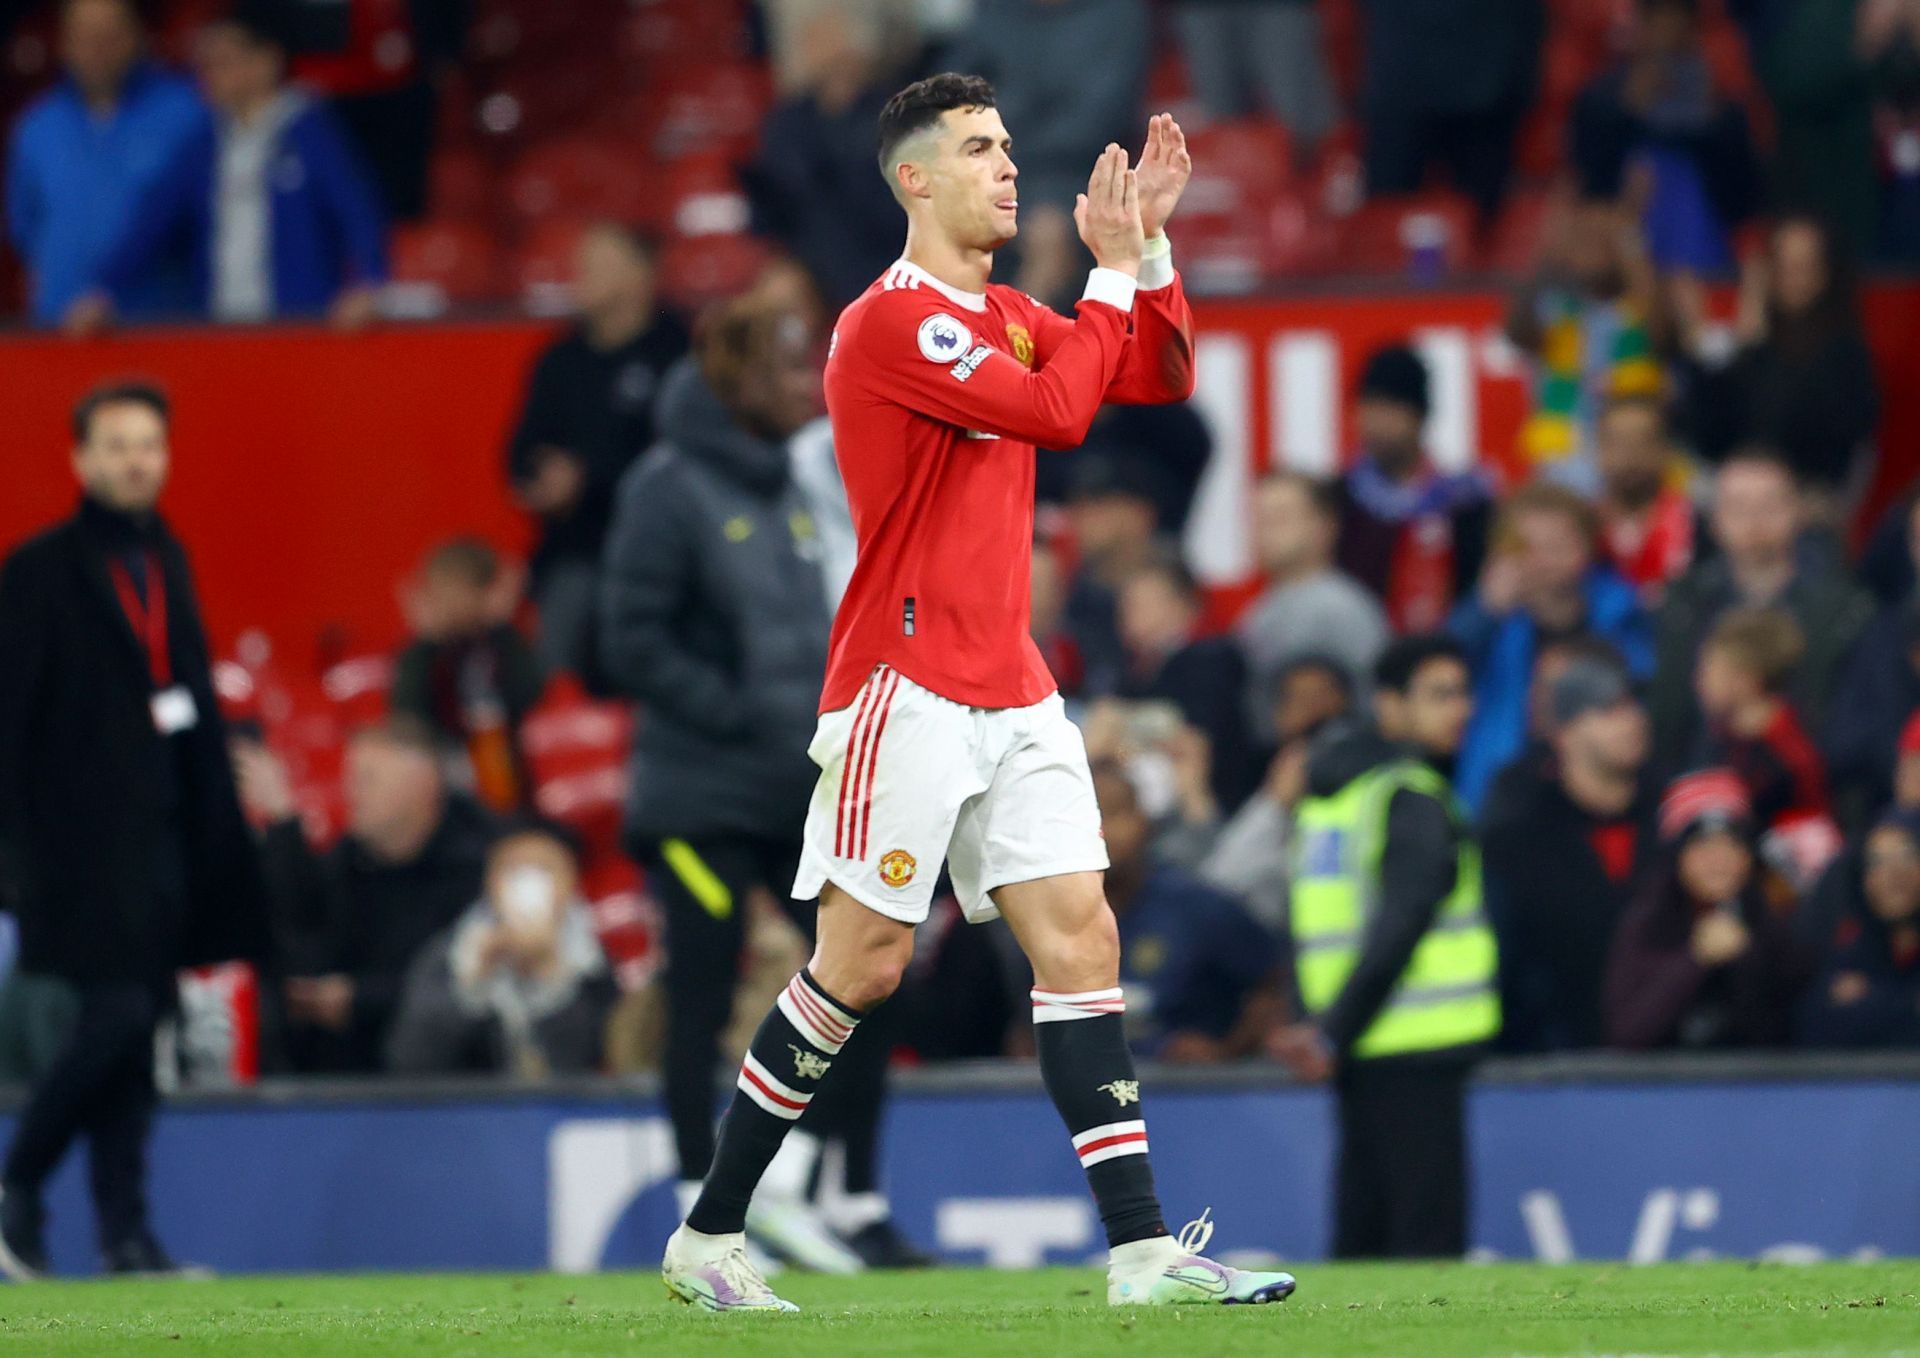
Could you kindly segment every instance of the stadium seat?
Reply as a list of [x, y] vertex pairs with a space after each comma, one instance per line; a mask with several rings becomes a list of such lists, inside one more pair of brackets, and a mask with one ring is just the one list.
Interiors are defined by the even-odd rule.
[[1182, 200], [1181, 215], [1228, 215], [1271, 204], [1290, 186], [1292, 179], [1292, 141], [1282, 124], [1270, 119], [1240, 119], [1189, 131], [1188, 140], [1196, 169]]
[[646, 130], [651, 151], [663, 161], [714, 153], [737, 161], [747, 159], [757, 144], [760, 125], [772, 99], [770, 79], [764, 67], [747, 64], [714, 65], [710, 62], [664, 75], [658, 86], [653, 116]]
[[513, 165], [506, 182], [506, 202], [515, 220], [531, 225], [556, 217], [579, 219], [606, 218], [624, 222], [650, 220], [657, 206], [658, 191], [654, 184], [654, 172], [628, 143], [583, 134], [532, 145]]
[[490, 158], [473, 146], [453, 146], [436, 151], [430, 166], [429, 213], [440, 220], [482, 223], [492, 220], [498, 206], [498, 177]]
[[681, 238], [735, 234], [745, 231], [749, 224], [750, 207], [731, 162], [724, 155], [708, 155], [683, 158], [670, 164], [655, 191], [659, 227]]
[[746, 59], [750, 47], [743, 6], [735, 0], [654, 0], [634, 6], [617, 31], [617, 58], [645, 82], [693, 64]]
[[501, 295], [500, 261], [497, 243], [485, 228], [469, 222], [430, 221], [396, 226], [390, 238], [393, 282], [389, 290], [396, 308], [404, 315], [432, 316], [444, 313], [450, 307], [493, 300]]
[[514, 261], [515, 291], [522, 306], [531, 314], [539, 316], [563, 315], [573, 310], [571, 287], [574, 257], [586, 223], [570, 218], [555, 218], [536, 224], [521, 242]]
[[322, 673], [320, 683], [322, 691], [348, 730], [375, 720], [387, 711], [394, 675], [394, 657], [383, 652], [348, 657], [335, 662]]
[[1337, 265], [1344, 272], [1401, 277], [1417, 282], [1433, 282], [1473, 264], [1475, 226], [1473, 206], [1461, 196], [1443, 191], [1372, 200], [1340, 226]]
[[1493, 231], [1486, 262], [1487, 267], [1506, 276], [1520, 278], [1531, 275], [1538, 266], [1545, 243], [1545, 232], [1553, 207], [1553, 193], [1544, 189], [1528, 188], [1511, 192]]
[[661, 269], [661, 290], [668, 299], [685, 309], [696, 310], [710, 302], [733, 295], [751, 284], [772, 256], [770, 249], [762, 242], [748, 235], [707, 235], [673, 242], [663, 254]]

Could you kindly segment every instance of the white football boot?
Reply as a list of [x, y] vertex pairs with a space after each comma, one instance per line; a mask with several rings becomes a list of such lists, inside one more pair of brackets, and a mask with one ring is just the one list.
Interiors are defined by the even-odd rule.
[[1238, 1270], [1200, 1256], [1214, 1230], [1209, 1208], [1176, 1237], [1159, 1237], [1116, 1247], [1111, 1253], [1108, 1283], [1108, 1305], [1265, 1304], [1283, 1301], [1295, 1290], [1296, 1280], [1288, 1273]]
[[679, 1301], [711, 1311], [756, 1310], [778, 1312], [797, 1312], [800, 1308], [778, 1297], [748, 1258], [744, 1234], [708, 1235], [693, 1231], [683, 1224], [670, 1237], [660, 1270], [669, 1294]]
[[821, 1212], [803, 1199], [757, 1193], [746, 1214], [746, 1228], [754, 1243], [776, 1255], [789, 1266], [808, 1271], [839, 1275], [855, 1274], [864, 1271], [864, 1262], [829, 1229]]

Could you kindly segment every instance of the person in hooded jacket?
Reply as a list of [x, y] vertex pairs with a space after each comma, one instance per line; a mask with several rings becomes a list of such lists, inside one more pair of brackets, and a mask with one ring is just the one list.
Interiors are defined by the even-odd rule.
[[1840, 893], [1842, 901], [1821, 974], [1802, 1001], [1795, 1035], [1802, 1046], [1855, 1048], [1920, 1047], [1920, 811], [1896, 808], [1885, 813], [1866, 837], [1860, 852], [1835, 863], [1820, 889]]
[[[655, 415], [661, 442], [622, 478], [605, 550], [599, 600], [599, 657], [605, 679], [641, 705], [626, 818], [628, 849], [644, 863], [665, 915], [667, 1030], [662, 1082], [678, 1154], [685, 1207], [712, 1163], [720, 1036], [730, 1018], [748, 925], [754, 910], [797, 906], [788, 899], [817, 770], [809, 758], [830, 630], [817, 531], [792, 472], [787, 440], [817, 413], [820, 386], [815, 338], [805, 317], [771, 296], [748, 294], [709, 316], [692, 353], [665, 377]], [[846, 1197], [832, 1230], [794, 1194], [761, 1193], [748, 1224], [758, 1239], [795, 1263], [829, 1271], [853, 1271], [865, 1263], [899, 1267], [923, 1260], [895, 1231], [877, 1182], [877, 1140], [889, 1039], [870, 1019], [836, 1059], [843, 1067], [799, 1127], [846, 1145]]]

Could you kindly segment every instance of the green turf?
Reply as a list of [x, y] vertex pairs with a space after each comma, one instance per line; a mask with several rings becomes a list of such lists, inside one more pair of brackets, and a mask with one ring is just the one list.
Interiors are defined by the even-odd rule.
[[1100, 1274], [1085, 1271], [896, 1273], [859, 1279], [783, 1278], [781, 1290], [807, 1309], [799, 1316], [714, 1317], [669, 1303], [651, 1275], [250, 1278], [207, 1283], [54, 1283], [0, 1290], [0, 1350], [10, 1353], [309, 1355], [400, 1353], [411, 1355], [712, 1355], [716, 1358], [917, 1358], [1108, 1358], [1129, 1355], [1446, 1358], [1534, 1355], [1903, 1355], [1920, 1358], [1920, 1262], [1799, 1266], [1752, 1265], [1305, 1267], [1300, 1292], [1284, 1306], [1116, 1312], [1103, 1307]]

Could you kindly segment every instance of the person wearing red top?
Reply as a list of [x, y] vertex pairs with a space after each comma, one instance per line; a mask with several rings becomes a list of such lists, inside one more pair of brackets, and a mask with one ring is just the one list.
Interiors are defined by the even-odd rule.
[[1686, 571], [1694, 559], [1698, 535], [1698, 512], [1684, 491], [1670, 482], [1676, 459], [1664, 408], [1658, 399], [1643, 394], [1610, 397], [1600, 413], [1596, 429], [1601, 491], [1597, 503], [1602, 528], [1601, 543], [1606, 559], [1638, 590], [1647, 608], [1658, 608], [1668, 584]]
[[1740, 777], [1751, 800], [1765, 858], [1796, 891], [1808, 889], [1840, 849], [1840, 835], [1831, 817], [1824, 763], [1785, 692], [1804, 653], [1803, 635], [1791, 616], [1782, 610], [1743, 609], [1726, 614], [1704, 641], [1696, 673], [1696, 692], [1708, 727], [1703, 758], [1723, 763]]
[[829, 346], [824, 388], [859, 551], [835, 621], [812, 756], [819, 769], [794, 896], [820, 895], [817, 950], [755, 1034], [700, 1197], [668, 1244], [661, 1272], [672, 1295], [710, 1310], [789, 1309], [747, 1260], [742, 1229], [754, 1186], [863, 1015], [898, 985], [944, 860], [969, 920], [1005, 916], [1033, 966], [1035, 1039], [1043, 1076], [1094, 1191], [1111, 1248], [1108, 1297], [1113, 1304], [1278, 1302], [1294, 1289], [1289, 1275], [1236, 1271], [1200, 1257], [1210, 1223], [1169, 1237], [1154, 1189], [1138, 1086], [1123, 1030], [1117, 927], [1101, 883], [1108, 860], [1085, 749], [1029, 628], [1035, 448], [1079, 445], [1103, 401], [1180, 401], [1194, 388], [1192, 320], [1163, 229], [1192, 172], [1183, 134], [1170, 115], [1153, 117], [1137, 168], [1111, 143], [1099, 157], [1073, 219], [1096, 262], [1072, 322], [1009, 287], [988, 284], [994, 254], [1017, 234], [1018, 172], [991, 85], [953, 73], [913, 83], [880, 114], [880, 165], [909, 220], [904, 256], [841, 314]]

